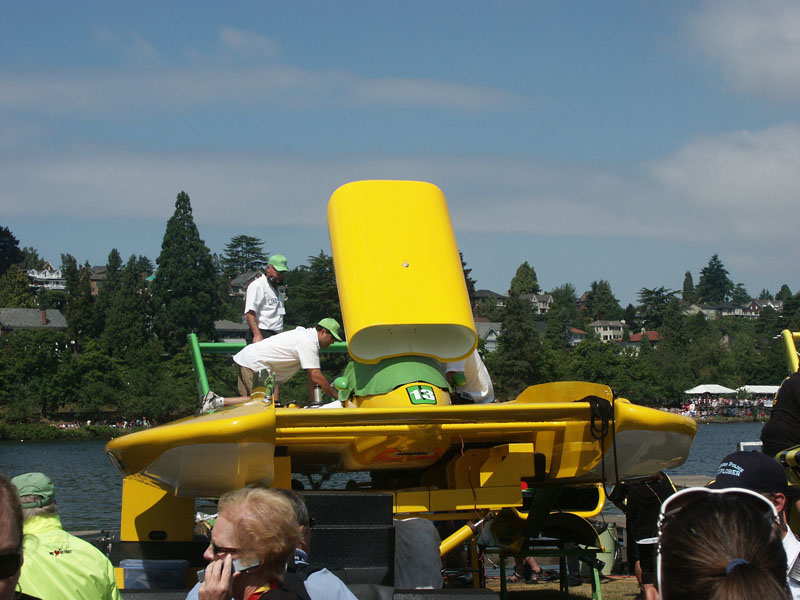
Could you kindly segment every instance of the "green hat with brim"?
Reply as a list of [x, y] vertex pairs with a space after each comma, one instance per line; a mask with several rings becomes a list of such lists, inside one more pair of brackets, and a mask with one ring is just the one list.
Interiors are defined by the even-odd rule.
[[41, 499], [32, 501], [20, 502], [23, 509], [44, 507], [52, 503], [54, 496], [54, 485], [51, 479], [42, 473], [38, 472], [33, 472], [17, 476], [11, 479], [11, 482], [17, 490], [20, 498], [28, 496], [35, 496]]
[[287, 260], [285, 256], [280, 254], [276, 254], [269, 257], [268, 264], [273, 267], [277, 271], [281, 271], [283, 272], [288, 271]]
[[334, 338], [338, 341], [342, 341], [341, 332], [341, 326], [335, 319], [331, 318], [325, 318], [319, 321], [318, 325], [330, 331]]

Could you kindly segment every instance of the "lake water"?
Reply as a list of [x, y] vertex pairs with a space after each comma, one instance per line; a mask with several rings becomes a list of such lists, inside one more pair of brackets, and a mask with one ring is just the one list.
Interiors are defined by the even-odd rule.
[[[104, 454], [105, 441], [84, 440], [43, 442], [0, 442], [0, 472], [9, 477], [32, 471], [42, 471], [54, 480], [59, 509], [64, 527], [71, 531], [100, 530], [118, 531], [121, 502], [121, 477]], [[698, 432], [687, 462], [679, 468], [669, 471], [670, 475], [703, 475], [712, 478], [721, 459], [728, 453], [735, 451], [738, 441], [759, 441], [762, 423], [703, 424], [698, 426]]]

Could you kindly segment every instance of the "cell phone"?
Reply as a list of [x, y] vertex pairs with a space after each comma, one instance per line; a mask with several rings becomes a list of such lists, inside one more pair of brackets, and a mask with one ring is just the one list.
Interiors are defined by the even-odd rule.
[[[250, 556], [248, 557], [244, 557], [233, 559], [232, 564], [232, 573], [243, 571], [261, 566], [261, 564], [257, 556]], [[205, 569], [197, 570], [197, 576], [198, 582], [202, 583], [204, 581], [205, 573]]]

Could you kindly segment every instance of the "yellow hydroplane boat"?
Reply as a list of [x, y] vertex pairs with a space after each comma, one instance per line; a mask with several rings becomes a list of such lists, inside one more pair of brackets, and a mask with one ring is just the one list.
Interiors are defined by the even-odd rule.
[[[458, 251], [444, 196], [434, 184], [406, 181], [366, 181], [347, 184], [334, 193], [328, 205], [328, 223], [348, 350], [352, 362], [337, 386], [345, 407], [330, 409], [279, 407], [262, 399], [120, 437], [108, 443], [107, 452], [124, 476], [122, 540], [160, 539], [175, 540], [191, 536], [193, 498], [215, 497], [227, 490], [256, 482], [290, 488], [292, 473], [369, 471], [372, 490], [392, 494], [395, 513], [445, 519], [470, 518], [487, 511], [522, 506], [521, 481], [531, 489], [596, 484], [651, 475], [661, 470], [675, 468], [686, 460], [697, 428], [693, 420], [615, 398], [608, 386], [583, 382], [558, 382], [531, 386], [511, 401], [468, 405], [451, 403], [451, 388], [437, 364], [465, 358], [475, 350], [478, 341]], [[201, 353], [234, 351], [230, 345], [202, 344], [191, 340], [201, 391], [207, 391]], [[597, 492], [586, 514], [598, 513], [605, 499], [600, 485]]]

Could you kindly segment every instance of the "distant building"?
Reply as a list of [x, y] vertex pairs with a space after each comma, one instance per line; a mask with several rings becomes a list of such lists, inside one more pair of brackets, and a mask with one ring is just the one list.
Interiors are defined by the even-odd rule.
[[497, 338], [499, 337], [501, 330], [501, 324], [496, 322], [491, 322], [481, 318], [475, 318], [475, 325], [479, 340], [484, 341], [484, 347], [486, 352], [494, 352], [497, 348]]
[[239, 322], [239, 323], [227, 320], [218, 320], [214, 322], [215, 330], [218, 338], [221, 342], [230, 343], [246, 343], [245, 336], [249, 328], [247, 324]]
[[708, 319], [717, 319], [717, 313], [715, 307], [711, 305], [703, 303], [693, 303], [683, 310], [683, 315], [692, 316], [701, 313]]
[[15, 331], [39, 329], [46, 329], [58, 331], [65, 331], [67, 327], [67, 323], [64, 317], [60, 311], [55, 309], [42, 310], [34, 308], [0, 308], [0, 336], [4, 336]]
[[567, 328], [567, 341], [570, 346], [576, 346], [586, 338], [587, 334], [585, 331], [572, 327]]
[[764, 308], [769, 307], [778, 312], [782, 312], [783, 308], [783, 301], [777, 300], [771, 300], [753, 299], [748, 305], [749, 311], [758, 317]]
[[26, 273], [30, 280], [30, 287], [36, 292], [42, 289], [47, 290], [64, 290], [66, 287], [66, 280], [62, 275], [61, 271], [53, 267], [47, 260], [41, 270], [31, 269]]
[[624, 320], [623, 321], [611, 320], [599, 320], [589, 323], [589, 327], [598, 335], [603, 342], [618, 341], [623, 339], [624, 331], [627, 327]]
[[246, 290], [250, 283], [257, 278], [261, 274], [257, 271], [249, 271], [239, 275], [230, 281], [229, 288], [229, 298], [244, 298], [246, 295]]
[[505, 301], [506, 297], [490, 290], [481, 289], [476, 291], [474, 294], [474, 301], [476, 305], [482, 301], [487, 300], [492, 301], [497, 308], [501, 308], [505, 306]]
[[552, 303], [552, 296], [549, 294], [522, 294], [520, 298], [528, 300], [531, 304], [535, 315], [542, 315], [547, 313]]

